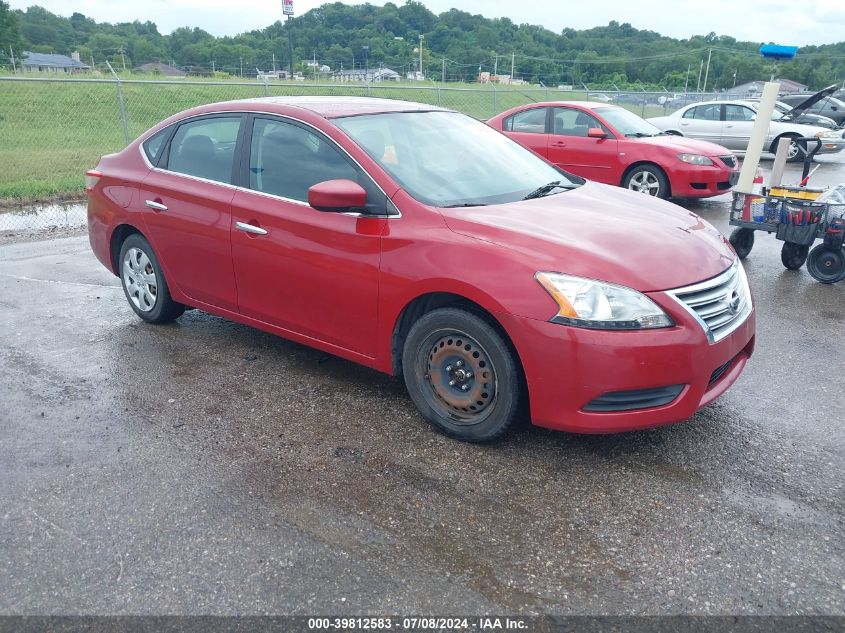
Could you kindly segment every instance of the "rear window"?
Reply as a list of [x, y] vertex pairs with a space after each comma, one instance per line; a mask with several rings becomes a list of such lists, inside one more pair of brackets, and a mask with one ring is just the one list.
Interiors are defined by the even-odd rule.
[[218, 116], [191, 121], [180, 125], [172, 139], [168, 156], [168, 170], [209, 180], [226, 183], [231, 183], [235, 147], [241, 121], [241, 116], [223, 117]]
[[172, 129], [171, 127], [167, 127], [152, 136], [143, 143], [143, 150], [151, 164], [156, 165], [159, 158], [165, 145], [165, 142]]

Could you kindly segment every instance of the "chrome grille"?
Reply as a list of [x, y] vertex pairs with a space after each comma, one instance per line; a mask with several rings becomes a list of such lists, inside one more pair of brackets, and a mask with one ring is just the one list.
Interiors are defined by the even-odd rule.
[[674, 298], [695, 318], [705, 331], [712, 344], [726, 337], [743, 323], [751, 313], [752, 307], [751, 295], [745, 273], [736, 259], [734, 264], [724, 272], [712, 279], [689, 286], [672, 290], [667, 293]]
[[737, 158], [733, 155], [726, 156], [720, 156], [719, 158], [727, 167], [734, 168], [737, 164]]

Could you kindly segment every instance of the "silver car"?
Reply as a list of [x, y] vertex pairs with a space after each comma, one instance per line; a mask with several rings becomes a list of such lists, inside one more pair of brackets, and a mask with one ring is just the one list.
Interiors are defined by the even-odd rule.
[[[712, 142], [722, 145], [735, 153], [742, 154], [747, 148], [756, 115], [757, 102], [743, 100], [710, 101], [688, 105], [667, 116], [651, 118], [647, 120], [664, 132]], [[769, 126], [764, 149], [774, 153], [780, 139], [786, 137], [793, 139], [789, 146], [788, 161], [795, 162], [803, 160], [807, 152], [807, 142], [797, 139], [814, 137], [823, 141], [818, 153], [835, 153], [845, 148], [845, 141], [842, 130], [832, 130], [824, 127], [795, 123], [790, 121], [772, 120]], [[781, 116], [776, 110], [775, 119]]]

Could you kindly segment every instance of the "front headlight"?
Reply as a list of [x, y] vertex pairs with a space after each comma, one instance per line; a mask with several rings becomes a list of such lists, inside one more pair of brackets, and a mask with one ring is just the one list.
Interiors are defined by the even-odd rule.
[[708, 157], [701, 155], [684, 153], [678, 155], [678, 159], [686, 163], [696, 165], [713, 165], [713, 161]]
[[840, 138], [840, 130], [827, 129], [822, 131], [817, 132], [815, 136], [820, 139], [824, 138], [828, 138], [833, 139]]
[[550, 272], [539, 272], [534, 276], [558, 304], [560, 310], [550, 321], [562, 324], [594, 329], [627, 330], [648, 329], [668, 327], [673, 325], [671, 318], [656, 304], [642, 293], [629, 288], [580, 277]]

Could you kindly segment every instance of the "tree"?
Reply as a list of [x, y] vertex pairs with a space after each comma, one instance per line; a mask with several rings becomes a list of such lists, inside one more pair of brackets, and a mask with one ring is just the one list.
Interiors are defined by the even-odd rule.
[[10, 56], [13, 54], [16, 60], [20, 58], [24, 47], [24, 42], [21, 36], [19, 26], [17, 15], [11, 11], [8, 4], [4, 1], [0, 0], [0, 64], [8, 60], [11, 67], [11, 61]]

